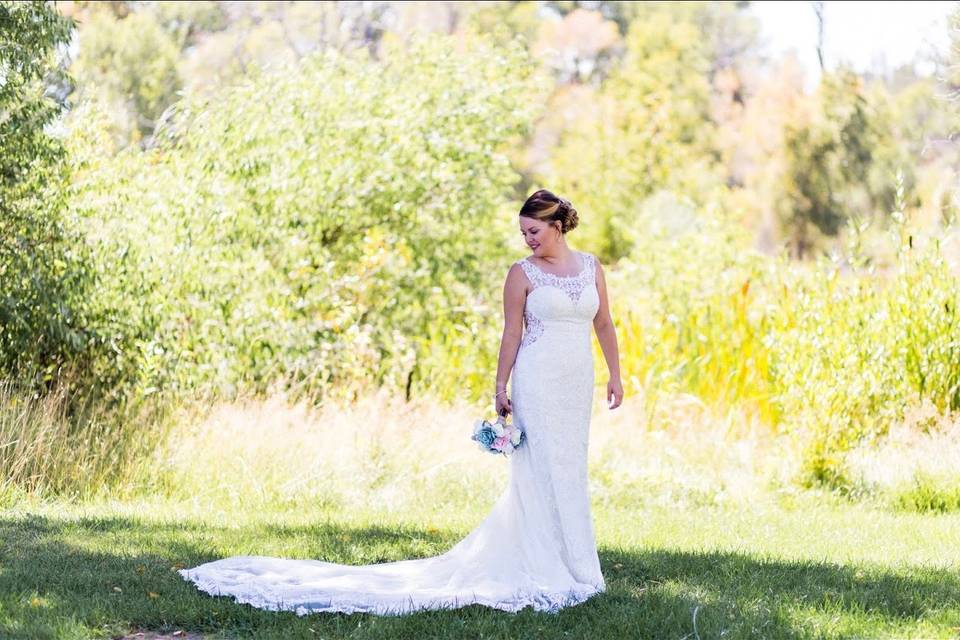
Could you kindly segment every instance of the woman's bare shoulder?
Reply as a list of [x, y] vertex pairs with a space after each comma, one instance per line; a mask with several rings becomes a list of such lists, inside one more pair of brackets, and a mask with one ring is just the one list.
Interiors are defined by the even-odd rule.
[[517, 260], [511, 264], [507, 272], [506, 277], [507, 281], [518, 281], [522, 282], [526, 280], [525, 271], [522, 264], [522, 260]]

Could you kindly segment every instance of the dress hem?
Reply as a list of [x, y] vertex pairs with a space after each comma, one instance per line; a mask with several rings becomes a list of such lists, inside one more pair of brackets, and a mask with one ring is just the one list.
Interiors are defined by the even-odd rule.
[[310, 606], [287, 604], [245, 594], [224, 593], [214, 580], [191, 574], [190, 569], [182, 569], [177, 571], [183, 578], [191, 582], [200, 590], [210, 595], [231, 597], [237, 602], [272, 611], [291, 611], [300, 616], [316, 613], [365, 613], [387, 616], [434, 610], [451, 610], [475, 604], [512, 613], [516, 613], [529, 606], [535, 611], [554, 614], [565, 608], [579, 604], [605, 591], [606, 585], [589, 585], [585, 587], [576, 587], [567, 591], [559, 591], [532, 593], [518, 593], [515, 600], [496, 600], [476, 596], [465, 598], [437, 598], [415, 604], [412, 599], [406, 604], [398, 606], [357, 602], [347, 598], [331, 598], [328, 603]]

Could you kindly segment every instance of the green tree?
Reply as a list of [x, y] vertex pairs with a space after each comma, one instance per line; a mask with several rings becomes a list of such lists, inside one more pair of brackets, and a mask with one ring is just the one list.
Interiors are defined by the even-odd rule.
[[692, 196], [704, 194], [721, 181], [714, 140], [715, 128], [710, 116], [709, 54], [699, 29], [690, 21], [678, 20], [669, 11], [652, 12], [648, 19], [633, 21], [626, 39], [626, 53], [621, 65], [606, 81], [594, 98], [595, 104], [565, 133], [553, 156], [553, 168], [542, 180], [568, 196], [592, 221], [585, 241], [601, 257], [612, 261], [630, 253], [631, 243], [626, 229], [643, 200], [661, 189]]
[[896, 153], [895, 133], [890, 113], [880, 94], [868, 92], [861, 78], [850, 69], [842, 68], [836, 72], [824, 75], [808, 116], [786, 124], [783, 136], [785, 163], [780, 192], [776, 207], [786, 236], [796, 257], [804, 257], [826, 236], [836, 236], [850, 218], [882, 216], [893, 209], [895, 194], [893, 176], [898, 168], [904, 172], [911, 201], [913, 181], [912, 164], [900, 153]]
[[479, 32], [491, 34], [499, 43], [506, 44], [519, 36], [522, 43], [529, 47], [535, 41], [540, 25], [537, 3], [529, 0], [503, 2], [479, 2], [464, 4], [467, 13], [463, 20], [467, 25], [474, 28]]
[[80, 357], [94, 339], [84, 328], [89, 280], [83, 240], [65, 211], [66, 171], [64, 147], [49, 131], [64, 107], [51, 96], [52, 88], [63, 82], [64, 75], [56, 59], [57, 48], [69, 42], [73, 22], [59, 14], [50, 2], [0, 2], [0, 115], [0, 301], [0, 373], [34, 387], [49, 385], [63, 366]]
[[173, 103], [182, 84], [177, 68], [181, 46], [186, 38], [174, 16], [167, 21], [174, 33], [165, 29], [157, 13], [150, 10], [135, 10], [119, 18], [114, 11], [98, 6], [88, 11], [79, 32], [79, 54], [71, 69], [76, 78], [80, 96], [93, 96], [109, 105], [115, 120], [115, 134], [120, 144], [135, 143], [152, 134], [163, 111]]
[[[227, 395], [247, 386], [262, 390], [281, 377], [315, 393], [356, 393], [381, 383], [416, 392], [434, 384], [446, 393], [475, 393], [488, 388], [496, 329], [491, 299], [510, 260], [507, 240], [515, 237], [515, 204], [508, 200], [518, 178], [505, 153], [532, 120], [534, 66], [520, 45], [501, 48], [472, 33], [467, 37], [435, 37], [385, 42], [389, 55], [374, 61], [363, 50], [346, 55], [332, 51], [306, 56], [295, 69], [253, 71], [245, 82], [208, 95], [190, 95], [174, 109], [150, 150], [128, 148], [113, 158], [102, 155], [95, 131], [76, 130], [76, 162], [86, 163], [74, 204], [101, 238], [103, 284], [97, 303], [122, 310], [125, 363], [118, 365], [139, 389], [210, 390]], [[468, 389], [473, 376], [483, 376], [474, 389]], [[455, 369], [460, 384], [451, 385], [450, 375]]]

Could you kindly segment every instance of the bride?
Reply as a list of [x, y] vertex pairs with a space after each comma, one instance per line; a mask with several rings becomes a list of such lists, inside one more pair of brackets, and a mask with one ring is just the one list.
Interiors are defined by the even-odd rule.
[[[513, 422], [525, 431], [528, 440], [509, 457], [509, 483], [483, 521], [450, 549], [437, 556], [365, 565], [346, 565], [326, 561], [258, 556], [234, 556], [177, 571], [207, 594], [228, 596], [262, 609], [294, 611], [298, 616], [316, 612], [363, 612], [381, 615], [397, 615], [425, 609], [454, 609], [475, 603], [514, 613], [529, 605], [535, 610], [553, 613], [607, 590], [598, 556], [588, 494], [587, 473], [588, 436], [594, 389], [594, 365], [590, 328], [594, 327], [610, 373], [605, 392], [610, 410], [620, 405], [623, 396], [616, 337], [609, 311], [604, 273], [594, 255], [569, 249], [564, 235], [578, 225], [578, 214], [569, 202], [544, 189], [530, 195], [519, 212], [520, 231], [532, 253], [510, 267], [504, 286], [504, 325], [496, 377], [495, 408], [499, 415], [513, 414]], [[513, 371], [510, 399], [505, 384]]]

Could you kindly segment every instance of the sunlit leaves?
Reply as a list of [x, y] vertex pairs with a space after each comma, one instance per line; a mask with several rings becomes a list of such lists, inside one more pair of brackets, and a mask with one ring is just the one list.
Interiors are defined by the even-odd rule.
[[960, 409], [960, 277], [947, 264], [934, 238], [901, 240], [917, 233], [913, 228], [889, 236], [897, 257], [889, 272], [881, 273], [857, 261], [846, 264], [824, 259], [808, 264], [752, 254], [743, 233], [721, 209], [698, 211], [669, 197], [658, 197], [642, 209], [635, 222], [634, 251], [611, 278], [614, 292], [631, 292], [612, 301], [622, 340], [623, 368], [629, 390], [655, 398], [658, 393], [691, 393], [708, 404], [756, 414], [773, 429], [795, 435], [803, 454], [807, 480], [841, 483], [845, 453], [862, 442], [879, 438], [911, 406], [924, 402], [944, 413]]
[[912, 187], [913, 168], [903, 155], [896, 151], [892, 119], [881, 92], [867, 92], [861, 79], [848, 68], [826, 74], [809, 108], [793, 121], [785, 124], [783, 138], [785, 165], [776, 206], [786, 235], [798, 256], [805, 256], [820, 243], [823, 236], [835, 236], [852, 216], [882, 217], [893, 205], [892, 175], [897, 168], [904, 168]]
[[117, 137], [124, 143], [135, 141], [152, 133], [162, 112], [174, 101], [181, 82], [177, 69], [180, 48], [174, 36], [163, 28], [155, 13], [147, 10], [135, 11], [120, 20], [104, 8], [90, 12], [79, 32], [79, 56], [71, 68], [76, 77], [79, 92], [88, 98], [92, 96], [113, 105], [111, 112]]
[[55, 49], [68, 41], [72, 25], [46, 2], [0, 2], [0, 115], [0, 208], [0, 373], [19, 376], [27, 384], [48, 383], [63, 365], [88, 348], [85, 304], [90, 285], [85, 254], [77, 228], [64, 213], [65, 177], [62, 144], [47, 130], [63, 107], [49, 96], [47, 83], [62, 75], [54, 58]]
[[632, 22], [625, 40], [626, 52], [620, 67], [615, 70], [592, 99], [592, 103], [563, 136], [552, 160], [552, 170], [547, 177], [555, 189], [572, 199], [591, 221], [588, 242], [593, 251], [608, 260], [616, 260], [631, 251], [626, 230], [641, 202], [660, 188], [699, 198], [720, 180], [712, 154], [714, 127], [709, 117], [709, 51], [696, 25], [664, 11], [654, 11], [643, 19]]
[[507, 228], [515, 220], [504, 207], [518, 177], [505, 156], [508, 140], [522, 133], [532, 118], [533, 66], [520, 46], [494, 47], [487, 38], [469, 34], [464, 41], [434, 37], [384, 43], [383, 61], [332, 51], [305, 57], [297, 68], [253, 73], [241, 84], [212, 95], [187, 96], [157, 133], [158, 147], [147, 152], [131, 150], [105, 161], [77, 195], [77, 206], [112, 230], [111, 243], [129, 246], [130, 271], [103, 267], [108, 299], [126, 311], [141, 339], [130, 357], [150, 364], [136, 367], [137, 386], [208, 389], [228, 393], [286, 378], [309, 392], [352, 394], [381, 383], [415, 391], [450, 375], [427, 364], [433, 338], [460, 335], [460, 326], [471, 324], [470, 342], [461, 345], [486, 358], [477, 370], [490, 369], [496, 335], [494, 322], [479, 324], [478, 312], [496, 293], [508, 261]]

